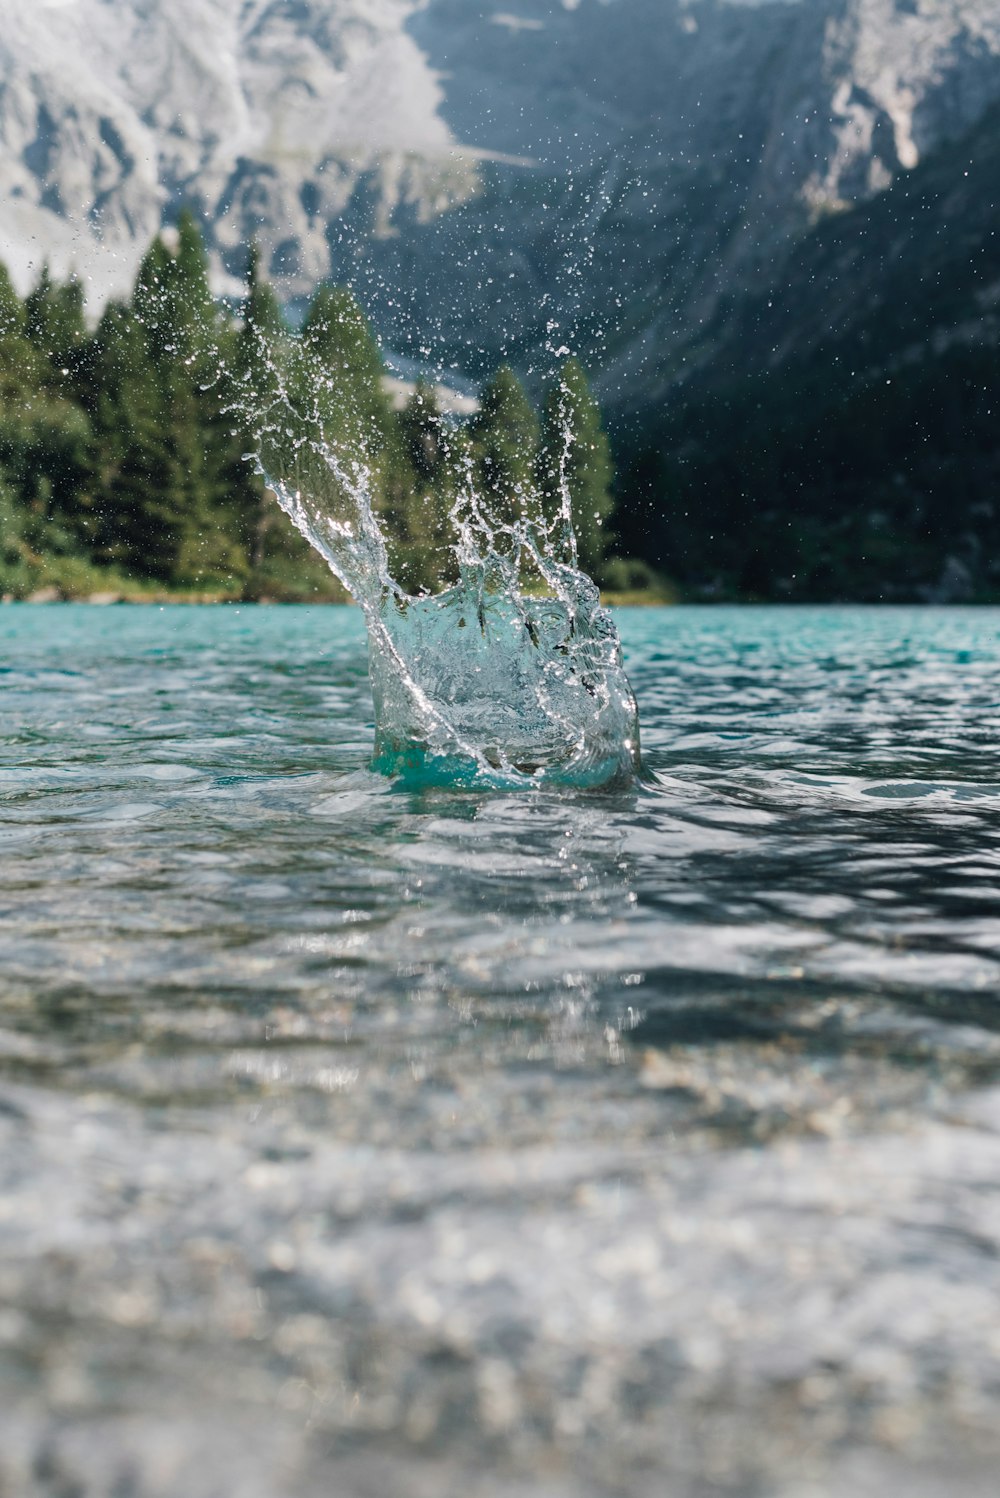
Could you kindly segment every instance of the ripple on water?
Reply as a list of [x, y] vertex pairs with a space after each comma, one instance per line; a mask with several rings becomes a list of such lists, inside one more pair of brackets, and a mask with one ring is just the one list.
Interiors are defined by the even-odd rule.
[[673, 609], [622, 615], [627, 664], [642, 712], [648, 782], [604, 793], [423, 786], [397, 793], [365, 767], [371, 741], [362, 625], [353, 610], [128, 610], [5, 610], [0, 710], [0, 1353], [0, 1485], [19, 1491], [297, 1493], [531, 1494], [732, 1494], [991, 1493], [997, 1450], [1000, 1120], [1000, 842], [995, 765], [1000, 616], [994, 611]]

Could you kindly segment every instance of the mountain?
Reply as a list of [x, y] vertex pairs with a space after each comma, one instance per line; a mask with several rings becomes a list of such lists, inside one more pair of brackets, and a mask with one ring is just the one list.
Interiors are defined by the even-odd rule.
[[780, 284], [721, 304], [698, 342], [688, 346], [688, 375], [647, 418], [622, 489], [630, 496], [621, 518], [625, 541], [700, 596], [950, 602], [1000, 599], [1000, 110], [993, 107], [958, 140], [941, 145], [876, 198], [819, 225], [787, 252]]
[[793, 251], [820, 221], [875, 198], [942, 144], [962, 136], [1000, 96], [1000, 4], [995, 0], [481, 0], [32, 0], [0, 0], [0, 250], [23, 291], [47, 258], [58, 273], [77, 268], [94, 304], [125, 288], [151, 235], [190, 202], [206, 226], [218, 289], [235, 292], [254, 234], [282, 295], [294, 305], [324, 276], [353, 282], [386, 339], [398, 353], [479, 374], [506, 353], [530, 373], [577, 346], [600, 371], [602, 397], [625, 410], [661, 401], [701, 356], [703, 331], [745, 296], [781, 282]]

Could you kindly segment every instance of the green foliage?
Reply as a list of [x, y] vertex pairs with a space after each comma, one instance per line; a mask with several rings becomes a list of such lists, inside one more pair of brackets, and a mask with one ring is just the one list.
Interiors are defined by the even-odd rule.
[[73, 372], [78, 352], [88, 339], [82, 286], [74, 277], [61, 285], [52, 281], [47, 265], [43, 270], [38, 284], [28, 296], [24, 305], [24, 330], [29, 340], [48, 359], [53, 372], [64, 376]]
[[[471, 475], [477, 477], [495, 519], [511, 521], [524, 505], [539, 505], [539, 422], [514, 372], [502, 368], [485, 389], [481, 412], [466, 426], [441, 415], [433, 387], [420, 383], [399, 412], [389, 403], [379, 345], [352, 291], [322, 286], [312, 300], [300, 335], [293, 334], [251, 248], [246, 295], [238, 317], [224, 312], [211, 296], [205, 248], [194, 216], [183, 214], [175, 235], [157, 237], [142, 260], [130, 300], [109, 305], [92, 331], [85, 320], [82, 288], [73, 280], [58, 284], [47, 270], [23, 303], [0, 265], [0, 594], [22, 597], [46, 588], [67, 596], [107, 591], [154, 597], [160, 589], [225, 597], [311, 599], [345, 596], [323, 562], [281, 515], [248, 451], [300, 483], [319, 484], [335, 515], [340, 485], [362, 478], [388, 533], [394, 574], [410, 591], [435, 590], [453, 580], [451, 513]], [[574, 488], [602, 519], [607, 513], [606, 442], [582, 373], [569, 370]]]
[[33, 579], [31, 550], [26, 535], [28, 515], [7, 484], [0, 482], [0, 595], [20, 597], [32, 591]]
[[545, 400], [539, 468], [540, 481], [549, 516], [559, 513], [564, 497], [571, 506], [581, 566], [599, 581], [612, 537], [607, 527], [615, 503], [612, 489], [614, 470], [609, 440], [603, 428], [600, 408], [591, 391], [582, 364], [571, 358], [564, 366], [558, 383], [550, 390]]
[[133, 575], [186, 586], [237, 586], [249, 571], [246, 555], [230, 532], [233, 484], [240, 484], [238, 438], [222, 406], [219, 368], [233, 335], [221, 325], [208, 289], [207, 266], [194, 220], [183, 219], [175, 255], [159, 239], [144, 258], [130, 307], [110, 307], [99, 327], [90, 363], [96, 432], [95, 461], [99, 479], [93, 503], [97, 516], [94, 543], [101, 560], [121, 565]]
[[[80, 515], [78, 499], [86, 481], [90, 426], [86, 413], [73, 398], [72, 383], [58, 375], [46, 350], [51, 340], [43, 335], [47, 312], [64, 304], [45, 272], [39, 286], [28, 299], [29, 313], [19, 306], [5, 273], [0, 284], [0, 292], [6, 305], [5, 327], [0, 332], [0, 474], [12, 502], [31, 518], [34, 527], [50, 524], [62, 550], [74, 545]], [[21, 537], [28, 522], [24, 517], [17, 534]], [[53, 313], [48, 330], [53, 331], [58, 320]], [[14, 535], [13, 522], [8, 514], [5, 523]], [[76, 294], [66, 300], [70, 307], [76, 303]], [[64, 329], [71, 334], [69, 322]]]
[[301, 364], [310, 383], [308, 398], [318, 401], [325, 440], [334, 447], [360, 456], [372, 465], [379, 465], [390, 436], [391, 407], [382, 385], [384, 370], [378, 344], [360, 306], [349, 288], [321, 285], [312, 300], [302, 330], [302, 343], [306, 358]]
[[143, 331], [146, 347], [151, 358], [160, 363], [171, 353], [176, 352], [171, 343], [170, 310], [172, 271], [171, 257], [163, 238], [156, 237], [140, 264], [131, 302], [131, 311]]
[[480, 409], [470, 427], [478, 486], [491, 517], [502, 524], [509, 524], [537, 499], [536, 476], [540, 437], [538, 418], [521, 383], [511, 368], [505, 365], [500, 368], [483, 390]]
[[240, 324], [235, 334], [232, 373], [234, 393], [239, 401], [258, 416], [273, 403], [279, 393], [280, 367], [287, 362], [288, 331], [274, 289], [260, 276], [260, 248], [255, 242], [250, 249], [246, 291]]
[[393, 538], [392, 561], [402, 584], [415, 592], [423, 588], [433, 591], [450, 580], [452, 528], [448, 517], [457, 497], [456, 439], [441, 415], [434, 386], [420, 381], [396, 419], [394, 439], [390, 444], [385, 513], [387, 534]]
[[25, 309], [15, 290], [8, 271], [4, 265], [0, 264], [0, 341], [12, 335], [19, 335], [24, 332], [25, 320]]
[[[265, 461], [286, 456], [288, 413], [281, 396], [294, 376], [296, 346], [272, 287], [262, 278], [259, 246], [250, 248], [246, 293], [235, 338], [233, 358], [227, 372], [226, 407], [238, 424], [242, 452], [254, 451], [259, 444]], [[259, 475], [249, 463], [242, 462], [242, 483], [234, 489], [234, 528], [249, 560], [249, 571], [243, 592], [248, 598], [280, 598], [292, 601], [344, 598], [343, 589], [311, 546], [291, 527]]]
[[126, 579], [89, 561], [74, 544], [74, 539], [38, 507], [24, 505], [8, 482], [0, 481], [0, 598], [27, 598], [39, 593], [73, 596], [109, 591], [120, 592], [128, 585]]
[[131, 307], [109, 306], [98, 329], [94, 362], [95, 413], [96, 525], [93, 550], [102, 562], [119, 565], [133, 575], [167, 581], [175, 577], [189, 524], [198, 522], [187, 510], [182, 456], [175, 444], [185, 413], [174, 408], [170, 384], [153, 352], [153, 338]]
[[[228, 372], [227, 408], [243, 413], [245, 426], [257, 430], [279, 395], [279, 371], [288, 334], [277, 298], [269, 285], [260, 276], [260, 247], [255, 243], [251, 246], [241, 322], [235, 334], [232, 362]], [[243, 483], [235, 486], [233, 494], [233, 518], [235, 530], [249, 561], [250, 571], [247, 587], [250, 596], [267, 596], [283, 590], [279, 575], [287, 526], [283, 524], [280, 510], [266, 490], [263, 479], [247, 467]], [[286, 536], [300, 565], [309, 566], [312, 556], [311, 548], [299, 537], [293, 534]]]

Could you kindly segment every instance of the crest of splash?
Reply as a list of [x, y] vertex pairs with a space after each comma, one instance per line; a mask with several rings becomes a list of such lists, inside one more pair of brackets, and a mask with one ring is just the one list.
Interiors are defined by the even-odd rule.
[[[514, 519], [492, 517], [477, 493], [472, 458], [466, 459], [457, 499], [450, 512], [455, 583], [437, 594], [410, 595], [393, 579], [385, 536], [374, 508], [371, 465], [328, 440], [319, 380], [290, 381], [270, 364], [271, 389], [258, 426], [257, 466], [287, 517], [326, 561], [363, 610], [368, 632], [370, 676], [375, 710], [374, 769], [420, 783], [565, 784], [594, 787], [632, 778], [639, 768], [638, 716], [614, 623], [591, 579], [579, 569], [566, 472], [571, 436], [568, 430], [560, 470], [559, 513], [547, 521], [538, 495], [519, 495]], [[530, 595], [521, 584], [526, 569], [534, 580]]]

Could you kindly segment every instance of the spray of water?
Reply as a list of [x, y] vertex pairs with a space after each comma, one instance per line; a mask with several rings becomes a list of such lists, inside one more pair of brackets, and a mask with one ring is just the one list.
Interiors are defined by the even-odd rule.
[[350, 452], [330, 438], [330, 383], [301, 339], [278, 361], [266, 355], [263, 388], [250, 391], [258, 446], [253, 458], [282, 509], [356, 599], [366, 618], [376, 731], [373, 766], [383, 773], [422, 783], [561, 784], [600, 786], [632, 778], [639, 766], [638, 718], [614, 624], [592, 580], [579, 568], [567, 472], [572, 434], [567, 417], [554, 514], [534, 486], [509, 496], [501, 514], [477, 490], [474, 462], [466, 453], [450, 514], [452, 579], [440, 592], [413, 596], [392, 577], [389, 545], [374, 507], [372, 462], [353, 443]]

